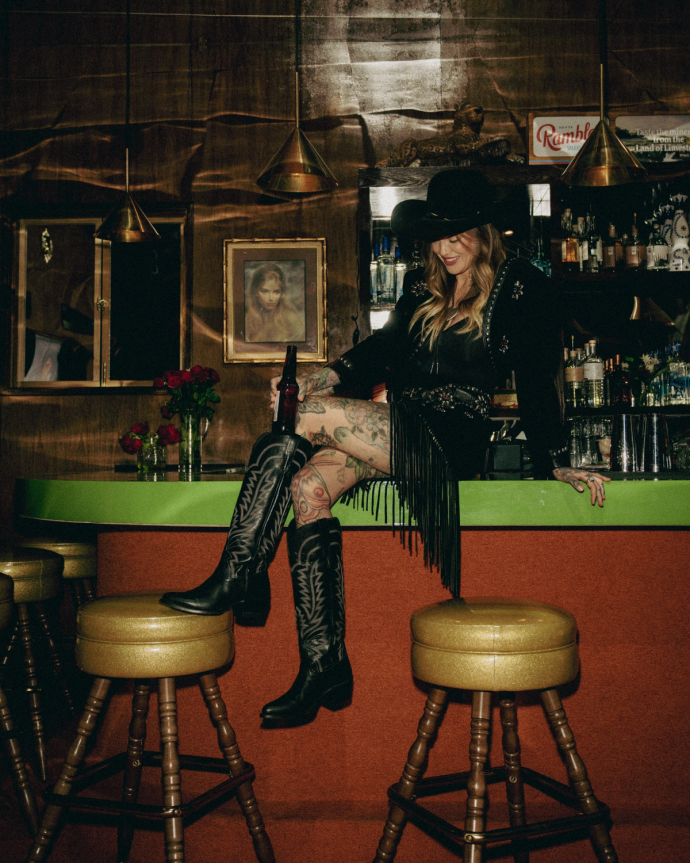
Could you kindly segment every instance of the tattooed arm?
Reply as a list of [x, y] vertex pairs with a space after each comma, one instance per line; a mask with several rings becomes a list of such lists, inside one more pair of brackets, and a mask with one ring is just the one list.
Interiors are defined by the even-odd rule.
[[604, 482], [610, 482], [611, 479], [596, 472], [591, 472], [569, 467], [561, 467], [553, 470], [553, 474], [556, 479], [570, 484], [579, 492], [584, 492], [584, 482], [590, 491], [591, 503], [594, 506], [596, 502], [603, 508], [605, 497]]
[[[335, 386], [340, 382], [339, 376], [335, 370], [328, 367], [324, 367], [313, 374], [302, 378], [298, 378], [299, 388], [299, 393], [298, 397], [299, 401], [303, 401], [308, 395], [326, 390]], [[271, 379], [271, 406], [275, 405], [274, 404], [277, 392], [277, 386], [281, 378], [280, 376], [276, 376]]]

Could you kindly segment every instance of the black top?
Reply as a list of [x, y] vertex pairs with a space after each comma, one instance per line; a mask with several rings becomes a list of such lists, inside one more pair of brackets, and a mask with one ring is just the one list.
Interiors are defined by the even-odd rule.
[[[388, 379], [394, 400], [409, 386], [431, 389], [449, 384], [474, 387], [490, 394], [501, 376], [515, 371], [520, 415], [536, 471], [548, 475], [552, 469], [562, 463], [567, 450], [557, 383], [560, 360], [559, 341], [554, 324], [553, 283], [538, 270], [518, 258], [502, 264], [484, 312], [484, 322], [480, 339], [475, 332], [460, 334], [461, 323], [444, 331], [433, 352], [419, 340], [420, 321], [410, 330], [409, 324], [417, 307], [429, 297], [422, 269], [406, 273], [403, 295], [385, 325], [331, 364], [345, 386], [358, 382], [371, 385]], [[442, 425], [447, 429], [443, 439], [450, 441], [448, 425], [451, 417], [445, 416]], [[446, 446], [442, 446], [450, 461], [454, 461]]]

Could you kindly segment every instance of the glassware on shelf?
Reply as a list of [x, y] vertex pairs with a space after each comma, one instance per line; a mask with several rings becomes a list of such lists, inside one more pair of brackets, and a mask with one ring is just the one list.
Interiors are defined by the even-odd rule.
[[665, 417], [662, 413], [650, 413], [642, 415], [639, 461], [639, 471], [645, 471], [658, 472], [671, 469], [671, 451], [668, 428]]

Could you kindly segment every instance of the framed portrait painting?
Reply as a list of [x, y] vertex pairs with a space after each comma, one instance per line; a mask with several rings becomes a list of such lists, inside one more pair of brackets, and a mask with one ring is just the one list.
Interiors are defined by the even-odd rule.
[[286, 344], [296, 344], [298, 362], [325, 362], [327, 358], [326, 303], [326, 251], [324, 238], [224, 240], [224, 363], [274, 363], [284, 361]]

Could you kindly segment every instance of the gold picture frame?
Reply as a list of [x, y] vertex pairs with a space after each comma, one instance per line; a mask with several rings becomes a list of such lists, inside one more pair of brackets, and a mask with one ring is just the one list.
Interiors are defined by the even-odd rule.
[[286, 344], [297, 345], [297, 362], [325, 362], [327, 358], [326, 238], [297, 238], [293, 239], [229, 239], [224, 241], [224, 363], [274, 363], [284, 361]]

